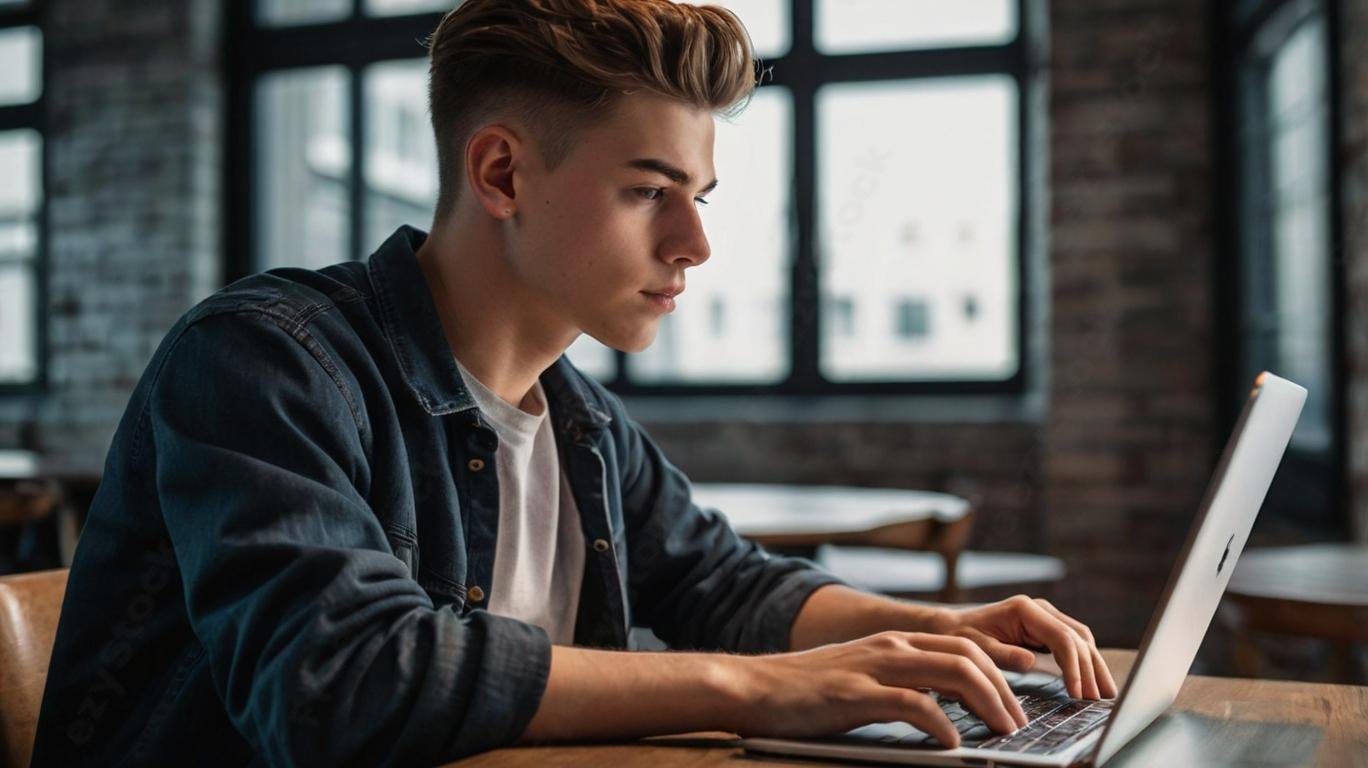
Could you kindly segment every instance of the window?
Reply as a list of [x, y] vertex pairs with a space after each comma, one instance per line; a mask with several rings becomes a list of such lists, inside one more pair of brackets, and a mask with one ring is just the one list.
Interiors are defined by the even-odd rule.
[[1307, 400], [1260, 518], [1340, 536], [1348, 527], [1339, 497], [1343, 460], [1342, 378], [1336, 375], [1344, 343], [1339, 321], [1343, 275], [1336, 258], [1339, 228], [1335, 155], [1336, 96], [1331, 89], [1334, 53], [1330, 4], [1316, 0], [1247, 0], [1228, 10], [1225, 21], [1233, 65], [1226, 74], [1232, 101], [1223, 130], [1229, 132], [1233, 175], [1229, 186], [1234, 224], [1227, 261], [1220, 269], [1236, 277], [1227, 300], [1226, 336], [1233, 354], [1225, 364], [1230, 412], [1246, 398], [1249, 383], [1260, 370], [1271, 370], [1308, 388]]
[[[715, 157], [720, 183], [702, 214], [714, 255], [704, 268], [689, 271], [689, 289], [676, 312], [663, 319], [655, 344], [639, 354], [619, 354], [584, 336], [568, 350], [577, 365], [625, 394], [791, 393], [802, 394], [1017, 391], [1022, 387], [1025, 302], [1021, 269], [1028, 203], [1022, 180], [1028, 176], [1022, 94], [1026, 76], [1023, 0], [723, 0], [745, 22], [768, 75], [743, 114], [718, 124]], [[435, 159], [426, 108], [426, 66], [421, 45], [450, 4], [428, 0], [258, 0], [235, 21], [239, 43], [233, 93], [252, 113], [234, 132], [235, 153], [252, 178], [237, 179], [233, 230], [250, 234], [230, 275], [286, 264], [312, 266], [366, 256], [400, 223], [428, 226], [436, 194]]]
[[401, 223], [426, 229], [431, 223], [437, 192], [436, 153], [428, 117], [426, 52], [422, 42], [436, 27], [451, 0], [260, 0], [232, 4], [235, 59], [232, 64], [230, 150], [236, 170], [229, 180], [231, 190], [228, 275], [232, 277], [281, 266], [316, 268], [369, 255]]
[[0, 392], [14, 393], [34, 390], [43, 384], [45, 355], [43, 266], [45, 261], [45, 152], [43, 130], [43, 37], [34, 3], [0, 2], [0, 178], [6, 180], [0, 186]]

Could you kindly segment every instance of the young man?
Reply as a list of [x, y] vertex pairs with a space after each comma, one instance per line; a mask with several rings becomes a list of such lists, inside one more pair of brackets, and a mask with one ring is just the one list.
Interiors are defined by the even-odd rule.
[[[441, 198], [430, 236], [404, 226], [365, 262], [261, 274], [235, 283], [193, 308], [169, 333], [139, 383], [116, 435], [70, 578], [40, 720], [34, 764], [433, 764], [521, 740], [620, 738], [705, 729], [773, 735], [826, 734], [877, 721], [910, 720], [951, 745], [959, 738], [921, 687], [961, 697], [996, 730], [1025, 722], [997, 667], [1029, 666], [1033, 647], [1053, 652], [1075, 696], [1114, 696], [1115, 687], [1086, 627], [1042, 602], [1022, 598], [968, 610], [915, 606], [855, 591], [803, 560], [770, 556], [690, 501], [689, 484], [603, 387], [576, 371], [562, 353], [582, 332], [623, 351], [643, 350], [685, 286], [686, 271], [710, 256], [696, 206], [713, 186], [713, 115], [745, 100], [755, 82], [745, 30], [729, 12], [656, 0], [469, 0], [445, 19], [431, 40], [431, 102], [440, 160]], [[648, 626], [681, 652], [625, 652], [632, 625]]]

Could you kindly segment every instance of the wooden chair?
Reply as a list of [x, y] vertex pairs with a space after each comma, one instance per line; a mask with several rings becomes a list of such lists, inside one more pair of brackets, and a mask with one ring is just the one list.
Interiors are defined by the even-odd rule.
[[67, 568], [0, 577], [0, 766], [29, 766], [38, 716], [68, 574]]
[[6, 569], [27, 570], [34, 567], [31, 563], [36, 559], [39, 540], [39, 525], [59, 511], [62, 503], [60, 488], [54, 481], [23, 480], [15, 482], [0, 482], [0, 527], [12, 527], [20, 529], [14, 553], [15, 561]]

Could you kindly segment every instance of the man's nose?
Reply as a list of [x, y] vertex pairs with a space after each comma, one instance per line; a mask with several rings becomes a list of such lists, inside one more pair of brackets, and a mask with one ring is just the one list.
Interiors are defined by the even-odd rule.
[[698, 208], [698, 204], [690, 200], [686, 211], [678, 217], [677, 232], [664, 244], [663, 257], [668, 263], [674, 264], [679, 263], [683, 266], [695, 266], [704, 262], [711, 256], [711, 250]]

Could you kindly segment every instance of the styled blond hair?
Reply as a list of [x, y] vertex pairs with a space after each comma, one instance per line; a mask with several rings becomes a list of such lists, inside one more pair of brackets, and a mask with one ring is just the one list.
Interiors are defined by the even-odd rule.
[[679, 4], [666, 0], [466, 0], [446, 15], [429, 40], [430, 64], [429, 100], [439, 165], [439, 195], [436, 219], [440, 222], [451, 212], [462, 184], [465, 145], [472, 133], [493, 117], [516, 117], [530, 129], [548, 168], [555, 169], [568, 155], [580, 130], [608, 117], [620, 97], [642, 90], [730, 116], [744, 107], [757, 84], [758, 69], [747, 32], [735, 14], [721, 7]]

